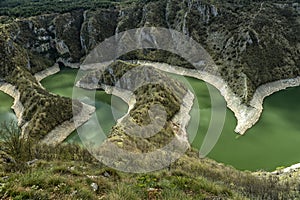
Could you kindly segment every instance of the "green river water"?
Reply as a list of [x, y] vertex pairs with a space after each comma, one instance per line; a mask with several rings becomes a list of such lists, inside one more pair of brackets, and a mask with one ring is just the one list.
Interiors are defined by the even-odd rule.
[[[209, 154], [208, 157], [220, 162], [233, 166], [238, 169], [255, 171], [261, 169], [269, 171], [275, 170], [278, 167], [291, 165], [300, 162], [300, 125], [298, 115], [300, 111], [300, 105], [298, 102], [300, 98], [300, 87], [295, 87], [276, 93], [265, 99], [264, 106], [264, 110], [260, 120], [256, 125], [246, 132], [245, 136], [238, 136], [234, 131], [236, 124], [236, 120], [233, 113], [227, 108], [226, 121], [222, 133], [217, 143]], [[206, 84], [202, 81], [192, 78], [185, 77], [192, 87], [197, 97], [200, 111], [200, 123], [199, 127], [195, 127], [192, 119], [187, 132], [193, 132], [192, 130], [197, 129], [197, 134], [192, 142], [193, 147], [200, 149], [210, 121], [211, 113], [210, 98]], [[111, 95], [107, 95], [104, 91], [97, 91], [95, 97], [95, 105], [97, 109], [96, 113], [100, 124], [105, 133], [109, 133], [110, 128], [116, 123], [115, 118], [120, 117], [126, 113], [128, 108], [126, 104], [121, 100], [115, 97], [113, 107], [111, 109]], [[73, 69], [64, 69], [57, 74], [48, 77], [42, 81], [42, 85], [50, 92], [64, 96], [72, 97], [72, 93], [77, 70]], [[10, 97], [0, 91], [0, 121], [8, 120], [8, 117], [14, 117], [10, 108], [13, 101]], [[67, 142], [81, 142], [75, 131], [67, 140]], [[198, 112], [195, 109], [190, 112], [193, 120]], [[82, 94], [91, 95], [91, 91], [82, 90]]]
[[17, 120], [15, 115], [11, 107], [13, 104], [13, 98], [1, 91], [0, 92], [0, 123], [8, 122], [13, 120]]

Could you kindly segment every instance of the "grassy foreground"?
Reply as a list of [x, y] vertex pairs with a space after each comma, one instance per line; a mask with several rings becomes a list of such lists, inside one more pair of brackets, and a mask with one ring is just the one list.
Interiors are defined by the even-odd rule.
[[133, 174], [120, 172], [103, 165], [93, 158], [84, 148], [73, 145], [62, 144], [55, 147], [46, 145], [42, 146], [19, 138], [20, 131], [16, 125], [12, 124], [7, 124], [2, 126], [1, 131], [2, 140], [0, 154], [0, 199], [129, 199], [222, 199], [293, 199], [299, 197], [292, 188], [296, 188], [296, 185], [292, 185], [288, 180], [281, 179], [277, 176], [268, 174], [263, 176], [258, 176], [248, 172], [242, 172], [230, 167], [220, 164], [208, 159], [199, 159], [197, 153], [191, 150], [166, 169], [146, 174]]

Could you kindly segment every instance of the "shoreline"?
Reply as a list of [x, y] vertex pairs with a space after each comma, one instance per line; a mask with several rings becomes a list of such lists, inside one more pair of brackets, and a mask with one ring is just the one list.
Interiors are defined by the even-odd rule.
[[[258, 87], [254, 94], [253, 98], [250, 102], [250, 106], [247, 106], [241, 103], [237, 96], [231, 91], [229, 87], [226, 83], [222, 78], [204, 71], [199, 71], [187, 69], [163, 63], [136, 60], [126, 62], [133, 62], [136, 64], [146, 65], [151, 66], [162, 71], [191, 77], [202, 80], [212, 85], [218, 89], [225, 100], [228, 108], [234, 112], [236, 118], [238, 123], [234, 131], [244, 136], [246, 131], [254, 125], [259, 119], [263, 110], [263, 103], [264, 99], [274, 93], [289, 87], [295, 87], [300, 85], [300, 77], [293, 78], [289, 79], [285, 79], [268, 83]], [[91, 65], [84, 65], [82, 70], [93, 70], [105, 67], [104, 64], [97, 65], [93, 64]], [[300, 162], [298, 165], [297, 163], [289, 167], [282, 169], [285, 171], [295, 170], [300, 169]], [[95, 89], [95, 85], [89, 85], [91, 89]], [[272, 172], [266, 172], [269, 173], [276, 173], [277, 171]], [[112, 62], [105, 62], [108, 64]], [[189, 121], [187, 119], [187, 124]]]
[[[81, 102], [82, 104], [82, 108], [79, 114], [57, 126], [46, 135], [40, 142], [46, 144], [52, 145], [56, 145], [63, 142], [69, 135], [79, 127], [85, 123], [91, 118], [93, 113], [95, 112], [96, 108], [87, 104]], [[60, 69], [58, 64], [59, 60], [58, 61], [58, 62], [53, 65], [53, 66], [35, 74], [34, 76], [38, 81], [40, 84], [40, 81], [47, 77], [55, 74], [60, 72]], [[79, 65], [78, 63], [75, 65]], [[43, 87], [41, 84], [40, 85]]]
[[[224, 98], [227, 103], [227, 107], [234, 112], [236, 118], [238, 122], [235, 132], [244, 135], [247, 130], [257, 123], [263, 111], [263, 102], [265, 98], [271, 95], [276, 92], [283, 90], [289, 87], [295, 87], [300, 86], [300, 77], [293, 78], [289, 79], [285, 79], [268, 83], [258, 87], [251, 101], [250, 100], [250, 105], [252, 108], [247, 106], [240, 103], [241, 102], [231, 90], [222, 78], [207, 73], [194, 70], [190, 70], [193, 72], [187, 72], [188, 70], [179, 67], [175, 67], [164, 63], [150, 62], [146, 61], [137, 61], [138, 64], [147, 65], [163, 71], [195, 78], [202, 80], [212, 85], [218, 89]], [[300, 163], [296, 163], [288, 167], [268, 173], [273, 174], [280, 174], [278, 175], [289, 173], [300, 170]]]
[[[95, 112], [95, 107], [82, 103], [82, 108], [80, 112], [80, 113], [69, 120], [66, 121], [56, 127], [51, 131], [40, 141], [42, 144], [55, 145], [56, 145], [63, 142], [71, 133], [90, 119], [92, 114]], [[73, 122], [76, 121], [76, 123]]]
[[247, 105], [241, 103], [240, 99], [234, 94], [226, 83], [222, 78], [204, 71], [190, 70], [175, 66], [173, 66], [163, 63], [143, 61], [137, 61], [138, 65], [139, 64], [151, 66], [162, 71], [191, 77], [202, 80], [212, 85], [218, 89], [225, 100], [228, 108], [234, 112], [235, 117], [237, 120], [237, 125], [235, 129], [235, 132], [243, 136], [249, 128], [250, 129], [253, 125], [257, 123], [260, 117], [263, 110], [263, 102], [266, 97], [274, 93], [289, 87], [294, 87], [300, 85], [300, 77], [290, 79], [286, 79], [272, 82], [265, 84], [257, 88], [252, 100], [250, 102], [250, 106], [245, 106]]
[[[189, 113], [192, 109], [194, 98], [195, 98], [193, 93], [189, 90], [188, 89], [183, 99], [179, 112], [175, 114], [171, 121], [173, 130], [176, 132], [176, 137], [180, 142], [185, 143], [190, 147], [190, 144], [188, 140], [188, 135], [186, 130], [189, 123], [191, 117]], [[106, 85], [92, 84], [81, 83], [80, 80], [76, 83], [76, 86], [85, 89], [94, 90], [98, 89], [102, 89], [108, 94], [114, 95], [120, 98], [125, 102], [126, 102], [128, 106], [128, 110], [126, 114], [124, 116], [117, 120], [117, 124], [121, 122], [125, 117], [129, 115], [130, 112], [134, 106], [136, 102], [136, 100], [133, 96], [132, 92], [115, 87]], [[179, 126], [179, 131], [178, 129]]]
[[[64, 141], [74, 130], [82, 125], [90, 119], [92, 115], [95, 111], [95, 107], [82, 103], [83, 106], [81, 111], [79, 114], [57, 126], [46, 135], [40, 142], [55, 145]], [[28, 123], [24, 123], [23, 118], [24, 107], [20, 101], [20, 92], [16, 88], [16, 87], [8, 83], [4, 82], [0, 82], [0, 90], [12, 97], [15, 100], [11, 108], [13, 109], [18, 121], [18, 126], [20, 126], [22, 133], [21, 131], [22, 138], [24, 135], [24, 131]], [[52, 66], [33, 75], [37, 80], [41, 86], [40, 81], [48, 76], [53, 75], [59, 72], [60, 70], [58, 63], [56, 63]], [[76, 126], [73, 119], [77, 120]]]
[[53, 66], [46, 69], [42, 71], [35, 73], [34, 76], [40, 84], [40, 80], [41, 81], [49, 76], [53, 75], [61, 71], [60, 70], [60, 69], [58, 64], [56, 62]]
[[17, 118], [18, 126], [20, 126], [21, 130], [21, 135], [24, 136], [24, 131], [26, 127], [26, 122], [24, 125], [23, 118], [24, 107], [23, 105], [20, 101], [20, 93], [16, 88], [16, 87], [8, 83], [4, 82], [0, 82], [0, 90], [6, 94], [10, 96], [15, 100], [13, 100], [13, 104], [11, 107], [13, 110]]
[[[221, 94], [225, 99], [228, 105], [227, 105], [232, 111], [237, 110], [239, 115], [239, 119], [235, 111], [235, 116], [238, 120], [238, 125], [235, 131], [240, 130], [237, 128], [244, 128], [245, 131], [250, 128], [258, 121], [263, 110], [263, 105], [262, 105], [264, 98], [276, 92], [284, 89], [290, 87], [295, 87], [300, 85], [300, 77], [289, 79], [287, 79], [271, 82], [258, 87], [250, 104], [253, 108], [248, 107], [239, 103], [241, 102], [237, 100], [235, 96], [224, 82], [221, 78], [214, 75], [209, 74], [206, 72], [199, 72], [195, 73], [196, 70], [188, 70], [183, 68], [177, 67], [172, 66], [164, 63], [150, 62], [146, 61], [137, 61], [137, 63], [151, 66], [157, 69], [168, 72], [180, 75], [183, 75], [200, 79], [215, 86], [221, 93]], [[0, 90], [14, 98], [14, 103], [12, 107], [17, 117], [19, 126], [22, 122], [22, 115], [24, 108], [20, 101], [18, 101], [20, 95], [18, 90], [12, 85], [4, 82], [0, 82]], [[49, 76], [59, 72], [60, 70], [57, 63], [53, 66], [43, 71], [37, 73], [35, 76], [39, 81]], [[66, 126], [73, 126], [66, 123], [70, 122], [73, 118], [72, 119], [64, 122], [61, 126], [66, 128]], [[300, 167], [296, 164], [289, 167], [283, 169], [289, 169], [293, 166], [293, 169], [299, 169]], [[228, 103], [227, 99], [232, 97], [229, 95], [233, 95], [233, 99]], [[129, 98], [123, 98], [120, 96], [127, 104]], [[252, 117], [252, 121], [247, 123], [246, 119]], [[94, 67], [86, 67], [85, 70], [91, 69]], [[182, 118], [187, 121], [187, 125], [189, 121], [187, 118]], [[59, 130], [59, 126], [54, 129], [57, 131]], [[248, 110], [251, 114], [247, 114]], [[27, 125], [24, 123], [23, 127]], [[66, 129], [60, 130], [61, 132]], [[240, 107], [242, 110], [238, 110]], [[45, 136], [46, 138], [49, 133]], [[82, 123], [83, 125], [86, 121]], [[242, 126], [244, 122], [244, 127]], [[109, 89], [107, 88], [105, 91]]]

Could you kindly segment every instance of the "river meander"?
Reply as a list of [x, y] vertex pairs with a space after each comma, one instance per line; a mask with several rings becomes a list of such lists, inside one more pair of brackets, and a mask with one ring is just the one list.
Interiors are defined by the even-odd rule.
[[[273, 171], [278, 167], [291, 165], [300, 162], [300, 125], [298, 115], [300, 112], [300, 106], [298, 102], [300, 98], [300, 87], [295, 87], [278, 92], [265, 99], [264, 104], [264, 110], [260, 120], [256, 125], [246, 132], [246, 136], [238, 136], [234, 131], [236, 124], [236, 120], [233, 113], [227, 108], [226, 121], [220, 137], [217, 143], [209, 154], [208, 157], [220, 162], [233, 166], [238, 169], [255, 171], [261, 169], [269, 171]], [[193, 129], [197, 129], [197, 134], [192, 143], [193, 147], [200, 149], [210, 121], [211, 113], [210, 96], [206, 84], [202, 81], [193, 78], [185, 77], [193, 88], [197, 97], [200, 111], [200, 123], [199, 127], [193, 126], [193, 120], [189, 123], [188, 132]], [[116, 119], [126, 113], [128, 108], [125, 102], [117, 98], [113, 99], [119, 103], [114, 103], [112, 109], [111, 104], [111, 96], [102, 91], [97, 91], [95, 97], [96, 112], [100, 125], [105, 133], [109, 133], [110, 128], [116, 123]], [[72, 93], [77, 70], [64, 68], [57, 74], [45, 78], [41, 83], [47, 90], [53, 93], [68, 97], [72, 97]], [[14, 100], [0, 91], [0, 121], [8, 120], [12, 115], [11, 106]], [[80, 142], [79, 135], [75, 132], [67, 138], [67, 142]], [[196, 109], [191, 111], [192, 118], [197, 113]], [[92, 91], [83, 91], [88, 97]]]

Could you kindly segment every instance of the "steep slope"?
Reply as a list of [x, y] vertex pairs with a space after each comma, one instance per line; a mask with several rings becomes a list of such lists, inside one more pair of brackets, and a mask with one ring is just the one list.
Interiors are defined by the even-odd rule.
[[[135, 174], [116, 171], [101, 164], [92, 157], [87, 150], [75, 145], [71, 145], [61, 144], [57, 146], [38, 145], [34, 146], [29, 142], [21, 139], [16, 134], [14, 139], [1, 143], [0, 158], [0, 198], [5, 199], [80, 199], [156, 199], [173, 199], [177, 198], [184, 199], [295, 199], [299, 198], [299, 182], [296, 180], [297, 176], [289, 178], [290, 173], [283, 176], [262, 172], [255, 174], [248, 172], [237, 171], [231, 167], [218, 163], [209, 159], [199, 159], [197, 153], [190, 151], [167, 168], [162, 170], [145, 174]], [[14, 142], [22, 144], [16, 148], [10, 148]], [[1, 135], [6, 130], [1, 129]], [[11, 136], [11, 133], [5, 132]]]
[[180, 31], [190, 36], [202, 45], [211, 55], [218, 66], [218, 72], [227, 82], [233, 91], [246, 103], [250, 102], [256, 88], [263, 84], [282, 79], [295, 77], [299, 75], [299, 32], [300, 28], [299, 19], [299, 4], [291, 1], [283, 2], [270, 1], [246, 3], [242, 1], [230, 3], [220, 1], [186, 1], [170, 0], [168, 1], [157, 1], [133, 3], [126, 5], [121, 4], [109, 9], [100, 8], [95, 10], [76, 10], [62, 14], [53, 14], [34, 17], [18, 20], [16, 28], [12, 34], [20, 44], [35, 53], [45, 55], [55, 61], [60, 57], [72, 63], [77, 62], [100, 42], [116, 33], [134, 28], [146, 26], [154, 26], [170, 28]]
[[[31, 69], [30, 59], [26, 50], [21, 47], [8, 37], [7, 31], [14, 27], [6, 26], [1, 26], [1, 58], [0, 63], [1, 73], [0, 77], [2, 82], [1, 85], [5, 82], [14, 86], [16, 91], [18, 91], [19, 95], [15, 96], [16, 100], [20, 102], [23, 108], [21, 109], [15, 108], [18, 113], [19, 119], [19, 124], [23, 130], [23, 136], [32, 138], [38, 140], [42, 139], [46, 134], [59, 125], [73, 117], [73, 110], [75, 114], [80, 112], [82, 106], [80, 102], [75, 101], [55, 95], [51, 94], [43, 89], [42, 87], [31, 73], [36, 69]], [[72, 103], [74, 106], [74, 111], [72, 108]]]
[[[14, 54], [2, 52], [6, 64], [14, 60], [19, 63], [19, 70], [28, 69], [32, 74], [51, 66], [56, 62], [73, 67], [79, 67], [79, 62], [94, 48], [106, 38], [123, 31], [134, 28], [148, 26], [156, 26], [174, 29], [190, 36], [204, 47], [211, 56], [216, 64], [211, 70], [208, 66], [207, 71], [224, 79], [232, 92], [237, 100], [235, 104], [243, 107], [243, 113], [236, 113], [237, 117], [248, 116], [244, 119], [238, 119], [246, 121], [254, 117], [255, 119], [250, 126], [258, 120], [261, 110], [260, 105], [255, 105], [252, 100], [256, 90], [262, 85], [275, 81], [299, 76], [299, 42], [300, 38], [299, 5], [298, 1], [257, 1], [253, 2], [241, 1], [224, 2], [220, 0], [214, 1], [166, 0], [162, 1], [149, 1], [110, 3], [108, 7], [98, 5], [91, 9], [91, 5], [78, 4], [81, 8], [75, 6], [66, 10], [58, 8], [45, 14], [26, 18], [14, 18], [14, 16], [22, 16], [22, 14], [2, 13], [9, 16], [2, 16], [3, 24], [1, 26], [3, 51], [6, 47], [10, 48], [14, 44], [20, 49]], [[187, 68], [194, 68], [181, 59], [171, 54], [151, 49], [141, 52], [132, 52], [128, 55], [124, 55], [124, 59], [148, 59], [153, 61], [168, 62], [173, 65], [177, 65]], [[13, 70], [15, 63], [2, 65], [9, 72]], [[239, 133], [244, 133], [249, 126], [237, 129]], [[249, 114], [253, 106], [256, 114]], [[36, 7], [32, 3], [32, 9], [37, 11]], [[18, 57], [22, 57], [21, 61], [17, 61]], [[261, 100], [257, 100], [258, 104], [262, 104]], [[286, 85], [288, 86], [300, 84], [299, 83]], [[275, 92], [276, 88], [267, 93]], [[2, 74], [2, 78], [6, 75]]]

